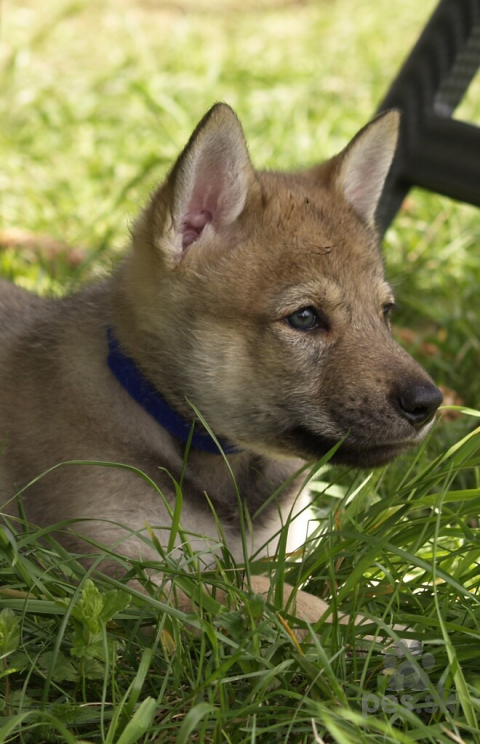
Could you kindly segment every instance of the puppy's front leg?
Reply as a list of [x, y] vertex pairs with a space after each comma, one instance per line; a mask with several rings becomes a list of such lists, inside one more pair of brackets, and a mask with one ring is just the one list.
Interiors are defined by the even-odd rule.
[[[303, 591], [297, 591], [291, 603], [290, 598], [295, 589], [286, 582], [283, 587], [283, 609], [288, 609], [301, 620], [314, 624], [329, 610], [329, 605], [321, 599]], [[271, 580], [269, 576], [263, 575], [251, 576], [249, 584], [244, 583], [244, 588], [262, 596], [267, 600], [271, 590]], [[195, 603], [182, 592], [177, 590], [175, 594], [175, 603], [178, 609], [187, 612], [192, 612]], [[228, 603], [227, 592], [215, 588], [214, 596], [217, 601], [224, 605]], [[351, 616], [339, 614], [339, 623], [347, 625], [351, 620]], [[356, 615], [354, 621], [356, 625], [366, 620], [362, 615]], [[326, 622], [332, 622], [332, 612], [326, 617]]]
[[[293, 603], [289, 601], [294, 588], [288, 584], [283, 585], [283, 609], [287, 608], [300, 619], [312, 624], [318, 621], [329, 609], [329, 605], [324, 601], [306, 592], [300, 591], [296, 592]], [[249, 583], [244, 582], [244, 590], [252, 590], [254, 594], [262, 595], [267, 600], [271, 590], [271, 582], [270, 577], [264, 575], [252, 576]], [[171, 596], [176, 608], [187, 613], [193, 612], [197, 603], [176, 587]], [[213, 591], [210, 586], [204, 585], [204, 589], [214, 596], [215, 600], [226, 607], [229, 601], [227, 592], [216, 587]], [[339, 620], [343, 624], [347, 624], [351, 621], [349, 615], [342, 615]], [[332, 622], [331, 614], [327, 617], [327, 622]], [[356, 623], [360, 622], [362, 618], [357, 616]], [[172, 587], [169, 581], [166, 585]], [[169, 595], [168, 588], [164, 588]]]
[[[283, 608], [289, 608], [300, 619], [312, 624], [318, 621], [329, 609], [329, 605], [321, 599], [303, 591], [296, 592], [293, 602], [289, 602], [292, 593], [295, 589], [288, 584], [284, 584], [283, 589]], [[271, 587], [271, 581], [269, 577], [264, 575], [251, 576], [250, 586], [255, 593], [268, 597]], [[343, 624], [348, 624], [351, 619], [349, 615], [339, 615], [339, 622]], [[361, 616], [356, 615], [355, 624], [358, 624], [365, 619]], [[332, 613], [327, 618], [327, 622], [332, 622]]]

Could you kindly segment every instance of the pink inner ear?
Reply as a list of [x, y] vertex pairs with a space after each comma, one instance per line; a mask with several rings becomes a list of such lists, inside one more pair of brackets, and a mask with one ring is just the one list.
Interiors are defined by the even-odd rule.
[[242, 173], [242, 162], [237, 153], [228, 151], [227, 143], [231, 149], [231, 143], [208, 141], [204, 150], [194, 164], [190, 174], [188, 194], [184, 206], [181, 222], [182, 249], [184, 252], [201, 237], [205, 227], [209, 224], [217, 231], [234, 220], [242, 210], [246, 196], [246, 187]]
[[182, 247], [184, 251], [193, 243], [198, 240], [207, 224], [212, 223], [216, 228], [221, 222], [224, 211], [224, 204], [225, 198], [228, 194], [228, 186], [225, 179], [225, 162], [214, 157], [209, 153], [205, 153], [198, 161], [196, 165], [190, 197], [187, 204], [182, 222]]
[[194, 242], [198, 239], [206, 225], [213, 220], [212, 212], [208, 210], [203, 209], [199, 211], [190, 210], [186, 216], [182, 226], [182, 249], [185, 250]]

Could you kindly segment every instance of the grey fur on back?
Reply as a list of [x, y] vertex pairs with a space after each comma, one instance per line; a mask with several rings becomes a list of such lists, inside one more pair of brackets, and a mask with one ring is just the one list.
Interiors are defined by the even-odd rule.
[[[73, 460], [105, 461], [130, 465], [143, 471], [159, 486], [170, 505], [174, 505], [174, 490], [171, 477], [179, 481], [183, 466], [183, 448], [128, 396], [108, 369], [106, 330], [111, 321], [110, 298], [111, 283], [107, 281], [64, 300], [41, 299], [1, 280], [0, 285], [0, 431], [5, 438], [4, 452], [0, 457], [0, 495], [8, 513], [17, 513], [12, 491], [20, 489], [52, 467]], [[72, 533], [62, 536], [68, 548], [84, 551], [86, 547], [73, 533], [78, 532], [107, 545], [123, 538], [133, 530], [145, 533], [145, 524], [156, 527], [167, 543], [170, 518], [160, 496], [138, 476], [123, 469], [88, 465], [63, 465], [42, 477], [21, 494], [29, 521], [44, 527], [65, 520], [96, 520], [72, 524]], [[184, 485], [186, 503], [182, 523], [185, 530], [210, 537], [214, 546], [218, 539], [205, 491], [213, 502], [226, 534], [232, 536], [231, 548], [237, 559], [243, 558], [238, 542], [239, 526], [235, 488], [221, 457], [192, 451]], [[262, 502], [292, 471], [292, 464], [263, 463], [259, 456], [241, 454], [231, 459], [238, 485], [252, 514]], [[268, 529], [259, 531], [254, 544], [258, 548], [277, 527], [277, 504], [259, 522]], [[148, 556], [149, 552], [141, 541], [131, 537], [119, 550], [133, 557]], [[127, 526], [124, 533], [114, 522]]]

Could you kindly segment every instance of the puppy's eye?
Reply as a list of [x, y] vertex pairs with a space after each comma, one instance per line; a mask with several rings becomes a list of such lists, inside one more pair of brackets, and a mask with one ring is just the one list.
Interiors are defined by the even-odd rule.
[[311, 307], [306, 307], [298, 310], [285, 318], [286, 323], [296, 330], [305, 331], [311, 330], [317, 328], [321, 325], [324, 325], [320, 321], [319, 315], [315, 308]]
[[392, 312], [395, 308], [395, 303], [391, 302], [392, 303], [387, 303], [383, 306], [382, 311], [385, 321], [388, 321], [391, 317]]

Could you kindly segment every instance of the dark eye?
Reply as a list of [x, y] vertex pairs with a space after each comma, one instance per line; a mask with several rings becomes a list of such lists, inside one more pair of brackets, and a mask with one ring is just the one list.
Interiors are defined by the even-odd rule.
[[319, 320], [319, 316], [314, 307], [306, 307], [298, 310], [285, 318], [285, 321], [293, 328], [297, 330], [306, 331], [319, 327], [320, 323]]
[[395, 307], [395, 303], [391, 302], [392, 303], [387, 303], [383, 306], [382, 311], [384, 319], [387, 321], [390, 319], [392, 311], [393, 311]]

